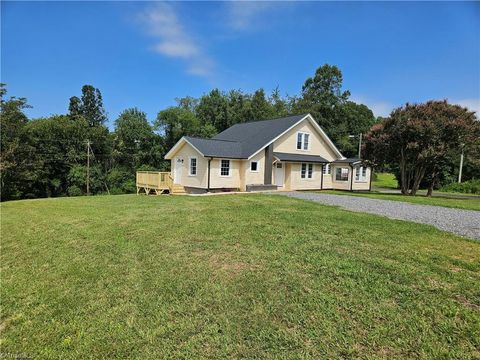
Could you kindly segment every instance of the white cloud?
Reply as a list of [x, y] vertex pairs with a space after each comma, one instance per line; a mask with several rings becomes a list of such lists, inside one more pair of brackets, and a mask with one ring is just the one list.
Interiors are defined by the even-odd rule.
[[227, 7], [227, 21], [229, 26], [236, 30], [246, 30], [252, 27], [255, 21], [260, 20], [260, 15], [272, 7], [276, 3], [265, 1], [230, 1], [225, 3]]
[[453, 104], [457, 104], [459, 105], [467, 108], [471, 111], [475, 111], [476, 113], [477, 118], [480, 118], [480, 99], [470, 98], [470, 99], [450, 100], [449, 98], [449, 102]]
[[385, 117], [388, 116], [395, 107], [392, 103], [385, 101], [373, 100], [367, 97], [363, 96], [350, 96], [349, 100], [359, 104], [363, 104], [369, 107], [377, 118], [379, 116]]
[[152, 46], [152, 50], [162, 55], [169, 57], [182, 59], [187, 64], [187, 72], [190, 74], [205, 77], [210, 77], [214, 64], [213, 60], [201, 49], [197, 41], [195, 41], [180, 21], [175, 9], [170, 3], [158, 2], [153, 6], [149, 6], [144, 12], [139, 15], [139, 20], [146, 29], [149, 34], [156, 39], [156, 43]]

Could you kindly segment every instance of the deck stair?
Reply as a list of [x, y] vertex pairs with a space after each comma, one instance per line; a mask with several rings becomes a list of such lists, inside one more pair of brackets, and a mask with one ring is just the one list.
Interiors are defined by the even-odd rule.
[[186, 194], [185, 187], [179, 184], [172, 184], [169, 190], [171, 195], [182, 195]]

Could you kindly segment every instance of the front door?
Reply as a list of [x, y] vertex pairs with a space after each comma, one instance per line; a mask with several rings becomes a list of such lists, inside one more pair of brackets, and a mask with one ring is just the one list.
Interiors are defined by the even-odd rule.
[[179, 184], [181, 183], [182, 173], [183, 163], [183, 159], [179, 157], [177, 157], [176, 159], [175, 157], [174, 176], [174, 182], [175, 184]]
[[277, 185], [279, 187], [283, 187], [284, 185], [284, 164], [279, 162], [278, 161], [275, 165], [275, 185]]

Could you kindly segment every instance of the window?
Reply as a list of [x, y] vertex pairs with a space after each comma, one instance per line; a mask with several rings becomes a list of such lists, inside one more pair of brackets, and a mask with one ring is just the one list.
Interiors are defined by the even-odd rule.
[[220, 176], [230, 176], [230, 160], [223, 160], [222, 158], [221, 162], [220, 171]]
[[302, 149], [302, 145], [303, 135], [302, 133], [297, 133], [297, 149]]
[[311, 134], [299, 132], [297, 134], [297, 149], [300, 150], [309, 150], [309, 135]]
[[250, 164], [250, 171], [253, 172], [258, 172], [258, 162], [256, 161], [251, 161]]
[[313, 164], [309, 164], [303, 163], [301, 165], [301, 178], [304, 179], [306, 178], [311, 179], [313, 178]]
[[355, 168], [356, 172], [355, 181], [361, 182], [365, 182], [366, 180], [366, 172], [367, 168], [363, 166], [358, 166]]
[[189, 176], [196, 176], [197, 174], [197, 158], [192, 157], [191, 159], [190, 157], [189, 168]]
[[330, 175], [331, 173], [331, 171], [330, 164], [324, 164], [323, 169], [323, 174], [326, 175]]
[[335, 176], [335, 180], [338, 181], [348, 181], [349, 171], [349, 169], [347, 168], [336, 168]]

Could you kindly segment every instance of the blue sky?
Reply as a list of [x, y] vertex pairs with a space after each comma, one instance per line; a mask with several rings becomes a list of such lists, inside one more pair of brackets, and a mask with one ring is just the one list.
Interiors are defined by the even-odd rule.
[[239, 89], [249, 92], [261, 87], [268, 92], [278, 86], [283, 94], [298, 95], [305, 79], [313, 74], [316, 68], [325, 63], [338, 65], [344, 74], [344, 87], [352, 92], [352, 100], [369, 105], [376, 115], [386, 115], [395, 107], [406, 103], [445, 98], [480, 112], [480, 3], [470, 2], [337, 2], [174, 2], [1, 2], [1, 81], [7, 83], [10, 95], [27, 97], [33, 108], [28, 110], [28, 116], [37, 117], [67, 112], [69, 96], [79, 95], [82, 84], [91, 84], [101, 89], [111, 123], [124, 108], [136, 106], [147, 113], [149, 119], [153, 120], [159, 110], [175, 104], [175, 98], [189, 95], [198, 97], [216, 87], [224, 90]]

